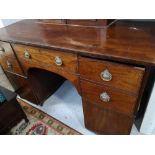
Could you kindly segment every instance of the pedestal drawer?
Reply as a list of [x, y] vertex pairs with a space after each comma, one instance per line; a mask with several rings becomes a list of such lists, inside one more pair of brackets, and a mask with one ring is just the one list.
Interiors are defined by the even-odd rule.
[[2, 66], [4, 70], [17, 74], [22, 75], [24, 75], [22, 70], [17, 60], [16, 59], [15, 55], [12, 48], [10, 44], [5, 42], [0, 41], [0, 63]]
[[81, 78], [86, 79], [106, 85], [112, 86], [112, 87], [127, 91], [132, 92], [130, 93], [138, 94], [140, 88], [144, 73], [145, 69], [143, 68], [125, 65], [117, 63], [114, 63], [106, 61], [102, 61], [88, 58], [80, 57], [79, 60], [79, 71], [81, 75]]
[[133, 115], [135, 110], [135, 107], [137, 103], [137, 97], [135, 96], [129, 95], [123, 92], [124, 91], [118, 91], [120, 90], [113, 89], [107, 86], [100, 86], [90, 82], [85, 81], [81, 81], [81, 86], [82, 94], [83, 98], [84, 98], [90, 101], [94, 104], [95, 104], [101, 108], [101, 109], [104, 108], [119, 112], [123, 113], [127, 115]]
[[15, 58], [14, 53], [12, 49], [12, 48], [9, 43], [4, 42], [0, 41], [0, 57], [5, 57], [3, 56], [11, 57]]
[[7, 57], [2, 57], [4, 58], [0, 59], [0, 63], [2, 66], [4, 70], [11, 72], [15, 74], [23, 75], [24, 76], [23, 72], [19, 64], [16, 59]]

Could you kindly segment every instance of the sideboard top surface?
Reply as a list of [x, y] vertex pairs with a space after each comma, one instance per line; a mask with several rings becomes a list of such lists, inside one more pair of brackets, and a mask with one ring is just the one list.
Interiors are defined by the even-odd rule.
[[56, 24], [44, 22], [40, 22], [39, 20], [24, 20], [8, 26], [0, 29], [0, 40], [12, 43], [18, 43], [48, 48], [53, 48], [60, 49], [75, 53], [79, 53], [85, 55], [92, 56], [96, 56], [100, 58], [114, 58], [112, 59], [126, 62], [131, 61], [135, 63], [144, 64], [150, 64], [155, 65], [155, 22], [133, 21], [127, 21], [119, 20], [109, 26], [100, 28], [94, 27], [78, 26], [76, 25]]

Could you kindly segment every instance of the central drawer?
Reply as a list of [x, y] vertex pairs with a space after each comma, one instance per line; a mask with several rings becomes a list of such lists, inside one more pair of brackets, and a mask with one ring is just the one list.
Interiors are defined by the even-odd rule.
[[31, 64], [32, 63], [38, 65], [38, 66], [43, 65], [51, 66], [52, 67], [63, 70], [76, 73], [77, 71], [77, 58], [76, 54], [68, 53], [54, 50], [50, 50], [42, 48], [40, 48], [29, 46], [22, 45], [16, 44], [14, 44], [12, 45], [19, 60], [23, 62], [21, 63], [27, 63]]
[[107, 85], [118, 89], [127, 91], [133, 94], [138, 94], [141, 86], [141, 84], [145, 70], [145, 68], [132, 66], [116, 63], [111, 62], [107, 61], [103, 61], [95, 59], [86, 58], [84, 57], [80, 57], [79, 60], [79, 70], [82, 79], [87, 79], [93, 82], [99, 83], [99, 84], [103, 85]]

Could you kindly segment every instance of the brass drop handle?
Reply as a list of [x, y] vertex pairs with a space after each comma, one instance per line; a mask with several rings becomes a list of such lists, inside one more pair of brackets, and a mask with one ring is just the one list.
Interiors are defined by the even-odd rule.
[[7, 67], [10, 69], [12, 69], [12, 65], [8, 60], [7, 62]]
[[0, 52], [5, 52], [5, 49], [2, 47], [0, 47]]
[[63, 63], [62, 59], [60, 57], [56, 56], [55, 59], [55, 63], [57, 66], [61, 66]]
[[102, 80], [105, 81], [111, 81], [112, 79], [112, 74], [110, 73], [108, 69], [104, 69], [106, 70], [102, 71], [100, 75]]
[[31, 57], [30, 53], [26, 50], [25, 49], [24, 56], [26, 59], [30, 59]]
[[104, 102], [109, 102], [110, 101], [110, 97], [107, 92], [104, 92], [100, 94], [100, 99]]

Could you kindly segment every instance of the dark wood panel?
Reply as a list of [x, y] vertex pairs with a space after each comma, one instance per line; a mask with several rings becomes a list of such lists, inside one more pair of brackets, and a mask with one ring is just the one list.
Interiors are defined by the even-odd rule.
[[18, 104], [16, 100], [14, 100], [16, 99], [12, 100], [8, 103], [4, 103], [7, 105], [0, 106], [0, 135], [3, 135], [8, 134], [9, 131], [23, 119], [25, 119], [28, 123], [28, 120], [25, 114], [22, 110], [20, 106]]
[[[129, 91], [131, 93], [138, 94], [141, 84], [145, 70], [144, 68], [141, 68], [133, 66], [125, 65], [118, 63], [114, 63], [107, 61], [102, 61], [95, 59], [86, 58], [80, 57], [79, 60], [79, 73], [81, 74], [81, 78], [88, 79], [94, 82], [99, 82], [100, 84], [109, 85], [109, 86], [123, 90]], [[106, 71], [110, 74], [111, 78], [109, 81], [106, 81], [106, 79], [101, 78], [101, 73], [103, 73]]]
[[33, 92], [35, 92], [35, 94], [37, 98], [40, 105], [43, 105], [43, 102], [50, 96], [62, 85], [65, 80], [65, 78], [62, 78], [64, 77], [58, 75], [51, 72], [40, 69], [33, 68], [28, 71], [28, 79], [31, 85]]
[[[119, 91], [115, 89], [113, 89], [107, 86], [103, 86], [97, 85], [93, 83], [82, 80], [81, 83], [82, 96], [88, 100], [92, 101], [92, 103], [98, 105], [102, 110], [102, 108], [106, 108], [111, 110], [121, 112], [127, 115], [133, 115], [135, 110], [135, 107], [137, 103], [137, 101], [138, 95], [137, 97], [126, 94], [122, 91]], [[109, 97], [110, 98], [109, 101], [105, 101], [101, 99], [100, 95], [104, 93], [106, 93]]]
[[125, 134], [123, 135], [130, 134], [131, 129], [134, 118], [135, 117], [130, 117], [113, 111], [106, 109], [102, 109], [86, 100], [83, 100], [83, 105], [85, 124], [86, 128], [87, 128], [99, 134], [105, 134], [112, 135], [117, 134], [115, 135], [120, 135]]
[[9, 80], [16, 91], [17, 94], [21, 97], [33, 103], [38, 104], [38, 101], [32, 89], [31, 84], [26, 78], [20, 76], [7, 72], [5, 72]]
[[155, 78], [155, 67], [149, 67], [147, 70], [147, 74], [145, 75], [145, 79], [142, 85], [142, 93], [139, 97], [141, 105], [140, 103], [140, 105], [137, 109], [136, 119], [135, 120], [135, 124], [138, 130], [140, 131], [141, 126], [144, 118], [148, 103], [149, 103], [150, 97], [154, 86]]
[[0, 135], [3, 134], [7, 134], [12, 127], [13, 127], [23, 119], [25, 119], [27, 122], [28, 120], [25, 114], [22, 109], [18, 103], [16, 99], [17, 94], [10, 91], [2, 87], [0, 87], [0, 89], [3, 93], [6, 98], [6, 101], [2, 104], [0, 106]]
[[14, 99], [12, 102], [11, 100], [9, 104], [0, 106], [0, 127], [4, 126], [6, 123], [7, 122], [11, 121], [11, 117], [18, 115], [17, 114], [17, 108], [15, 104], [17, 104], [17, 101]]

